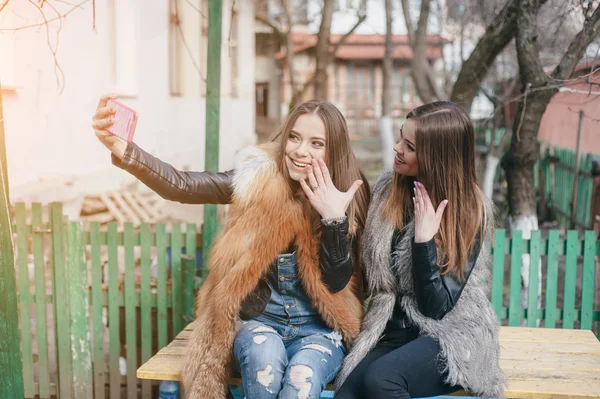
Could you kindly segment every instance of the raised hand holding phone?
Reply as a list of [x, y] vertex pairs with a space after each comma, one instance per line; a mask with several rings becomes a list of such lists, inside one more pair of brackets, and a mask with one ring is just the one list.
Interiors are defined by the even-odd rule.
[[106, 94], [101, 97], [96, 110], [92, 118], [93, 121], [92, 126], [98, 139], [116, 156], [121, 160], [123, 156], [128, 143], [132, 140], [136, 122], [137, 122], [137, 113], [131, 109], [116, 101], [117, 96], [113, 94]]

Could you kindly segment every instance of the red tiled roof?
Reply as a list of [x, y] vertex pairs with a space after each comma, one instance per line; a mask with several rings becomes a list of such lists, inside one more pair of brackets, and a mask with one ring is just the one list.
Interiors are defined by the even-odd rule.
[[[364, 45], [346, 46], [342, 45], [338, 50], [336, 54], [337, 59], [347, 60], [360, 59], [368, 60], [383, 59], [385, 54], [385, 50], [384, 46], [372, 46]], [[398, 46], [393, 49], [392, 58], [395, 59], [412, 59], [414, 55], [412, 48], [406, 44], [402, 46]], [[442, 58], [442, 47], [427, 47], [425, 51], [427, 59]]]
[[[371, 34], [351, 34], [339, 48], [336, 54], [336, 58], [345, 60], [356, 59], [383, 59], [385, 51], [385, 35]], [[407, 35], [394, 35], [392, 39], [395, 46], [393, 53], [393, 59], [413, 59], [413, 53]], [[317, 42], [317, 36], [313, 34], [302, 32], [293, 32], [292, 38], [295, 45], [294, 49], [294, 53], [299, 53], [307, 50], [315, 46]], [[442, 45], [450, 42], [437, 35], [428, 35], [427, 39], [426, 58], [442, 58]], [[332, 34], [330, 38], [331, 45], [336, 45], [344, 35], [339, 34]], [[280, 59], [284, 58], [286, 53], [283, 51], [276, 54], [276, 58]]]

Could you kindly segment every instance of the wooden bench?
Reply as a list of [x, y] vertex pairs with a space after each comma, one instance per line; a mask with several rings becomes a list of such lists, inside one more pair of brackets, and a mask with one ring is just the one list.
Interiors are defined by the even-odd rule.
[[[500, 335], [501, 353], [500, 363], [508, 384], [504, 397], [511, 398], [547, 399], [562, 398], [600, 398], [600, 342], [590, 330], [510, 327], [501, 327]], [[161, 350], [137, 370], [137, 377], [142, 379], [179, 381], [187, 344], [195, 323], [191, 323], [166, 347]], [[241, 385], [241, 379], [232, 378], [232, 385]], [[321, 398], [333, 397], [330, 391]], [[466, 395], [465, 391], [458, 394]]]

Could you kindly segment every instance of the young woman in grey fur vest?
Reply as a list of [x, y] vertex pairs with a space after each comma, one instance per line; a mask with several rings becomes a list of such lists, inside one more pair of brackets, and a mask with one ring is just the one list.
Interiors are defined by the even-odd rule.
[[359, 335], [346, 359], [337, 380], [336, 399], [361, 398], [404, 398], [443, 395], [463, 388], [475, 395], [485, 397], [500, 397], [505, 383], [499, 365], [498, 321], [488, 299], [492, 261], [489, 249], [493, 228], [493, 206], [484, 196], [476, 181], [474, 129], [469, 117], [461, 107], [451, 102], [436, 102], [418, 107], [408, 114], [394, 149], [395, 153], [394, 171], [382, 173], [374, 188], [363, 238], [362, 261], [372, 297]]

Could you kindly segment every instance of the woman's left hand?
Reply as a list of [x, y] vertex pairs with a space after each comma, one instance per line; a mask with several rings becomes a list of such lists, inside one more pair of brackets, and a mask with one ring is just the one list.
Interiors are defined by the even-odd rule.
[[423, 243], [432, 239], [438, 231], [444, 211], [449, 200], [442, 201], [436, 210], [435, 210], [425, 187], [420, 183], [415, 181], [414, 195], [413, 200], [415, 208], [415, 243]]
[[359, 188], [364, 183], [360, 180], [355, 181], [347, 192], [342, 192], [338, 190], [332, 182], [328, 168], [322, 160], [312, 160], [312, 165], [308, 167], [307, 173], [308, 181], [308, 185], [305, 179], [300, 179], [300, 184], [312, 205], [319, 213], [323, 219], [338, 217], [344, 217], [347, 208]]

